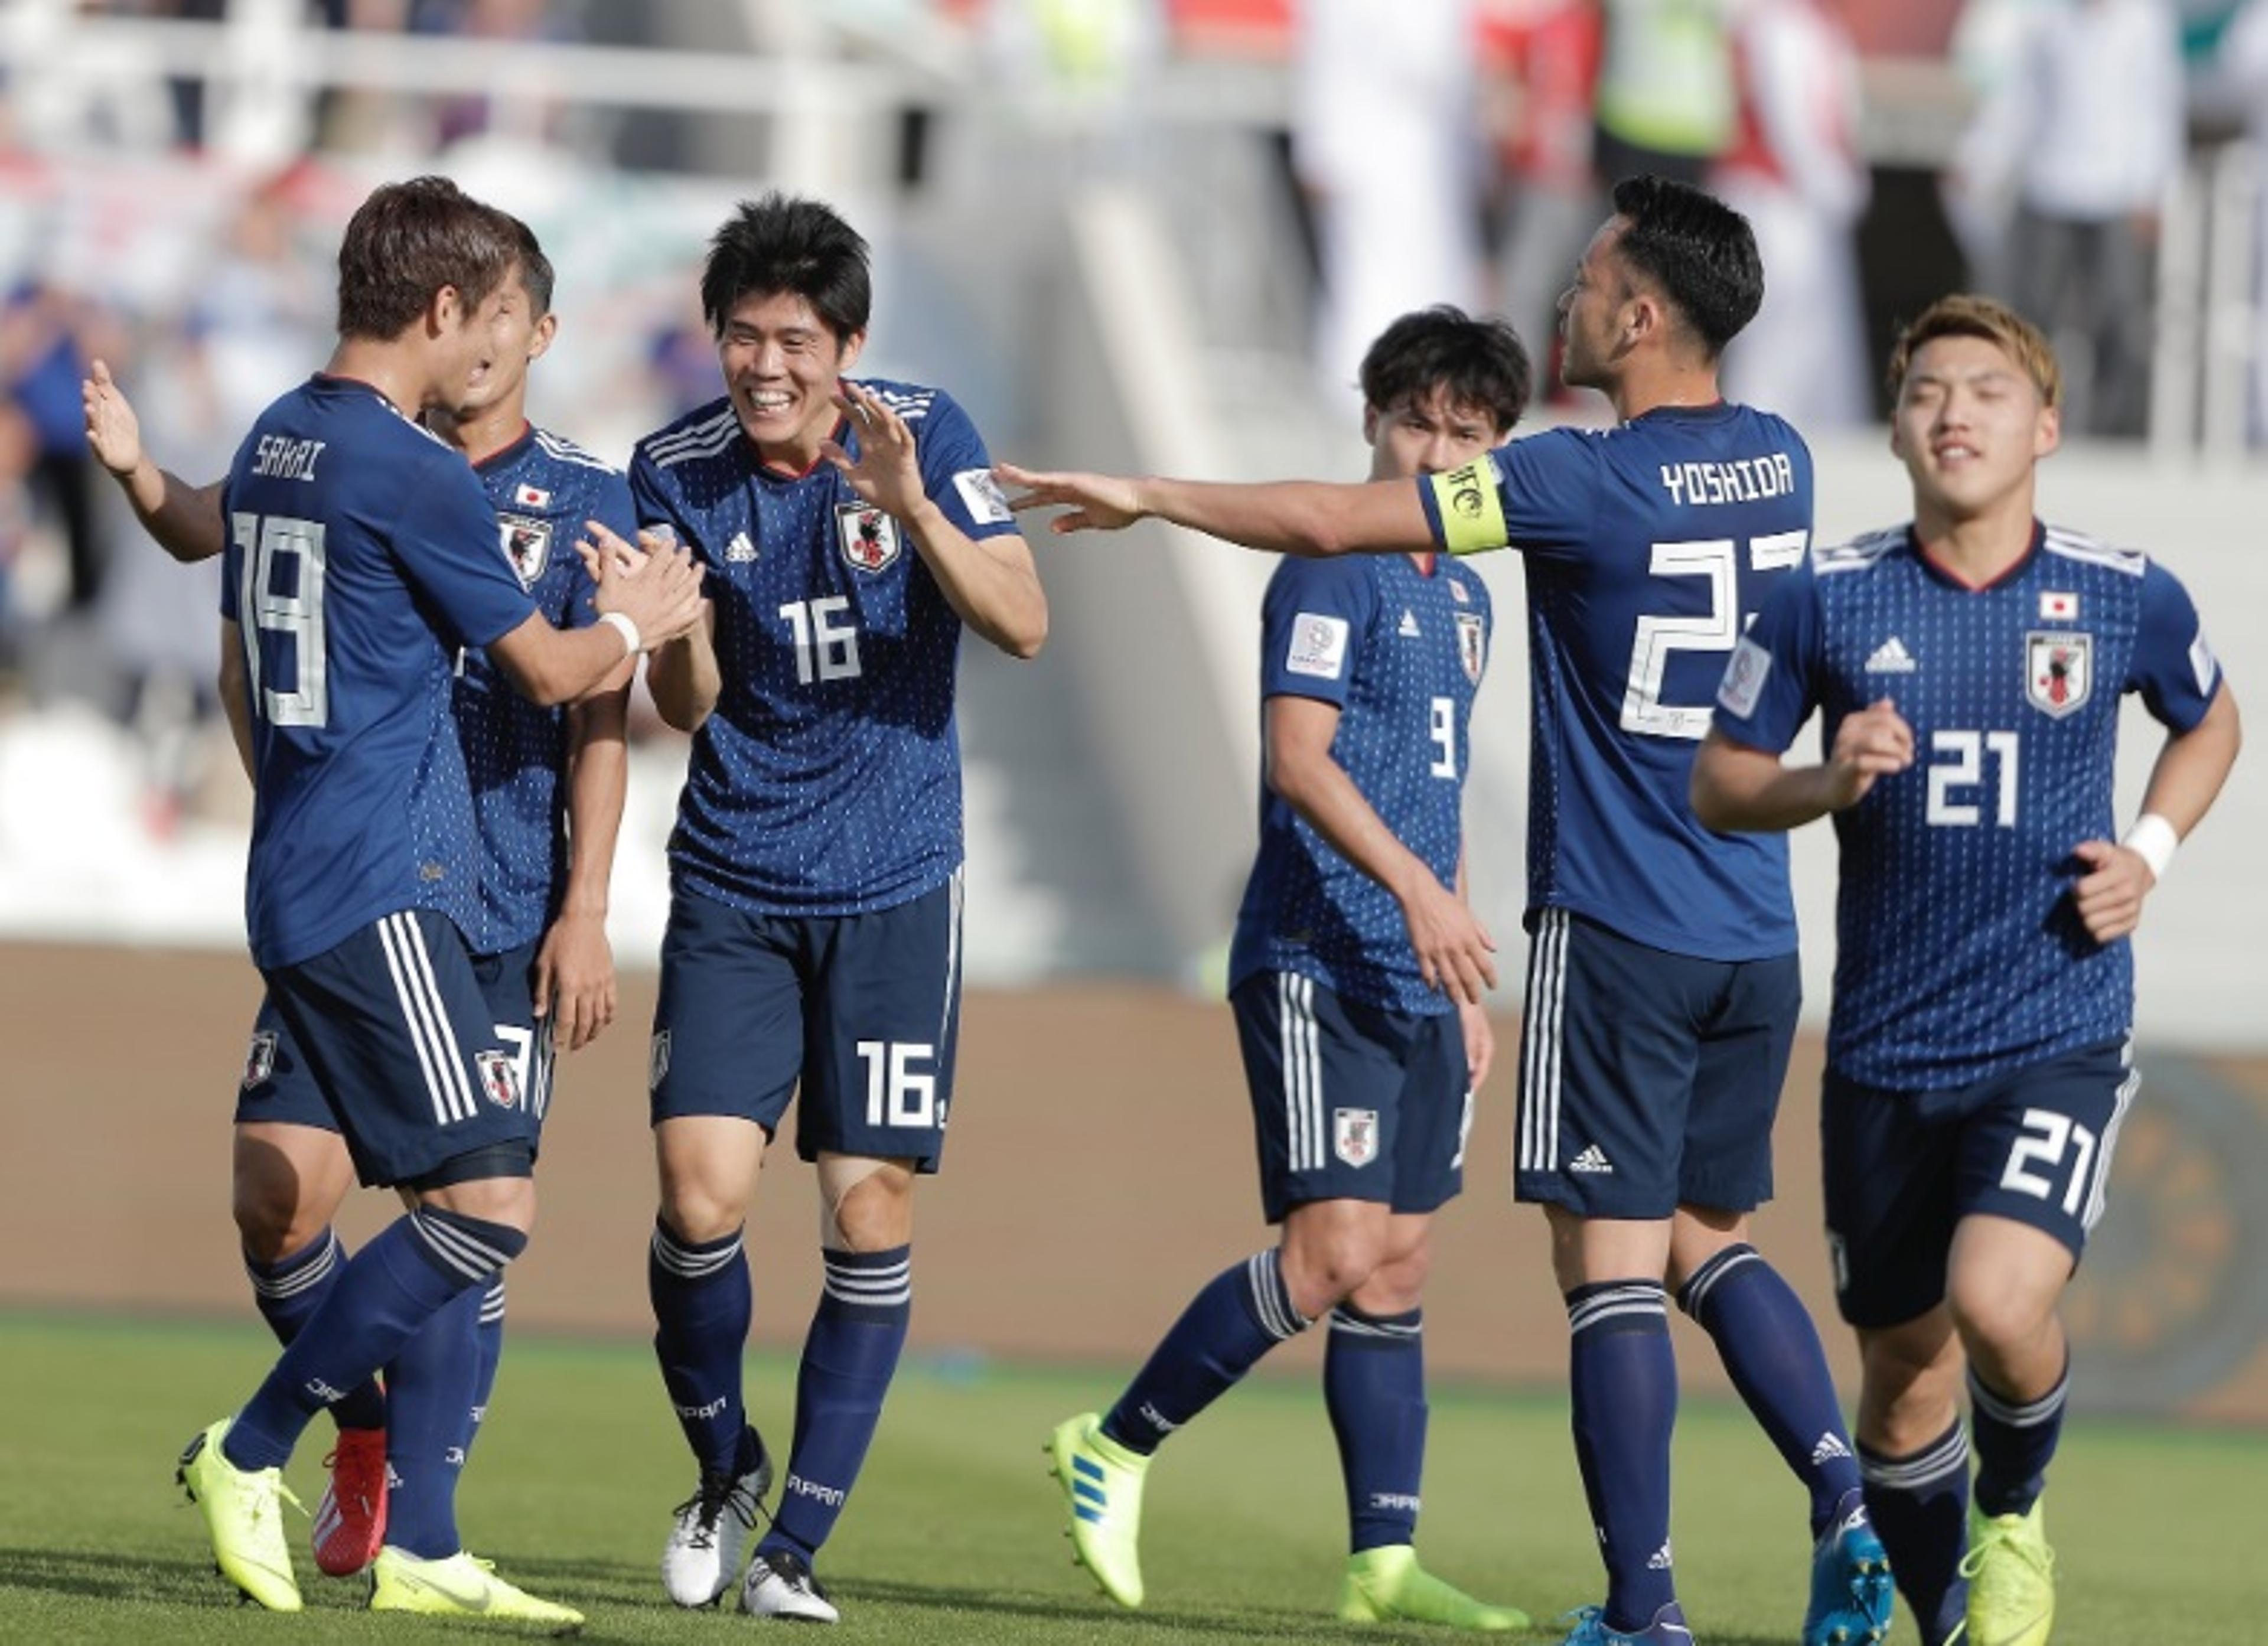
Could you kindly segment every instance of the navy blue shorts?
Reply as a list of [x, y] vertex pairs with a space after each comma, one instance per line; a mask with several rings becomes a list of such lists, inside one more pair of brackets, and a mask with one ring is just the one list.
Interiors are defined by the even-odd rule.
[[653, 1122], [692, 1114], [749, 1119], [772, 1135], [799, 1086], [796, 1149], [806, 1161], [822, 1151], [862, 1157], [909, 1158], [924, 1172], [937, 1170], [950, 1106], [960, 1002], [961, 876], [909, 902], [867, 915], [806, 917], [749, 914], [682, 890], [674, 896], [662, 949], [661, 975], [648, 1071]]
[[301, 1119], [312, 1113], [295, 1097], [295, 1114], [255, 1113], [253, 1075], [273, 1076], [284, 1059], [284, 1032], [293, 1043], [288, 1061], [294, 1086], [313, 1085], [365, 1185], [414, 1183], [455, 1157], [499, 1145], [534, 1144], [537, 1125], [519, 1072], [522, 1054], [497, 1032], [496, 1017], [457, 928], [443, 915], [421, 908], [387, 915], [311, 960], [264, 973], [269, 994], [262, 1013], [274, 1016], [277, 1039], [271, 1052], [256, 1032], [246, 1069], [238, 1119]]
[[[340, 1128], [273, 996], [264, 997], [257, 1013], [236, 1099], [234, 1123], [288, 1123], [335, 1131]], [[541, 939], [508, 952], [468, 957], [495, 1032], [504, 1047], [512, 1051], [521, 1091], [539, 1128], [548, 1114], [554, 1065], [551, 1020], [534, 1017], [532, 985]]]
[[1519, 1078], [1514, 1178], [1515, 1199], [1558, 1205], [1585, 1217], [1653, 1220], [1668, 1217], [1680, 1206], [1746, 1213], [1771, 1197], [1771, 1139], [1800, 1004], [1800, 974], [1794, 954], [1747, 961], [1716, 961], [1674, 954], [1636, 943], [1565, 908], [1540, 910], [1531, 940]]
[[1954, 1231], [1962, 1218], [1977, 1213], [2002, 1216], [2040, 1229], [2066, 1246], [2076, 1262], [2102, 1207], [2119, 1126], [2140, 1084], [2124, 1043], [2114, 1042], [2067, 1054], [1962, 1087], [1907, 1093], [1864, 1086], [1828, 1072], [1822, 1086], [1822, 1135], [1825, 1209], [1839, 1311], [1854, 1327], [1885, 1328], [1914, 1319], [1941, 1302]]
[[1253, 1107], [1263, 1201], [1268, 1222], [1278, 1223], [1292, 1207], [1336, 1198], [1383, 1203], [1400, 1214], [1430, 1213], [1458, 1194], [1472, 1099], [1461, 1024], [1457, 1013], [1406, 1014], [1351, 1001], [1302, 975], [1266, 971], [1244, 979], [1230, 995]]

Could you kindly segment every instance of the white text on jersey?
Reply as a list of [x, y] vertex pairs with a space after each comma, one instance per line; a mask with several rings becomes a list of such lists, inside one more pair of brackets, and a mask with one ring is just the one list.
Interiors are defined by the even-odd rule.
[[308, 481], [315, 480], [314, 465], [326, 443], [320, 440], [297, 440], [272, 435], [261, 437], [252, 472], [257, 476], [289, 479]]
[[1661, 481], [1675, 505], [1687, 506], [1747, 502], [1786, 496], [1795, 491], [1796, 483], [1792, 459], [1786, 452], [1775, 452], [1755, 459], [1665, 464], [1660, 467]]

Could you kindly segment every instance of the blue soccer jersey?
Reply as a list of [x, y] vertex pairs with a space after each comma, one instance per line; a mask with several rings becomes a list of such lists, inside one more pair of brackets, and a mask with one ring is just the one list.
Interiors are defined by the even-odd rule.
[[[1285, 559], [1273, 572], [1263, 609], [1262, 695], [1309, 697], [1340, 707], [1330, 754], [1396, 838], [1454, 889], [1461, 848], [1461, 795], [1468, 766], [1469, 712], [1488, 658], [1491, 606], [1479, 577], [1443, 559], [1424, 572], [1406, 555], [1364, 556], [1326, 561]], [[1262, 970], [1306, 976], [1351, 999], [1410, 1013], [1445, 1013], [1453, 1003], [1423, 983], [1398, 902], [1263, 784], [1259, 849], [1240, 910], [1230, 961], [1230, 987]]]
[[1769, 604], [1738, 650], [1720, 690], [1715, 722], [1728, 738], [1770, 753], [1784, 752], [1815, 706], [1828, 747], [1845, 716], [1888, 697], [1915, 732], [1916, 762], [1836, 816], [1841, 865], [1830, 1066], [1859, 1084], [1901, 1091], [1957, 1087], [2127, 1034], [2133, 1008], [2130, 944], [2096, 944], [2080, 923], [2069, 892], [2082, 871], [2072, 851], [2083, 840], [2114, 838], [2113, 764], [2121, 695], [2138, 691], [2153, 716], [2177, 733], [2196, 726], [2218, 688], [2219, 673], [2191, 602], [2176, 578], [2143, 556], [2051, 527], [2039, 532], [2028, 558], [1989, 586], [1970, 588], [1931, 562], [1905, 527], [1826, 550]]
[[[493, 955], [539, 938], [556, 911], [568, 871], [565, 769], [567, 710], [537, 705], [522, 695], [475, 650], [461, 657], [453, 698], [483, 855], [476, 915], [464, 934], [474, 953]], [[495, 511], [496, 532], [507, 562], [543, 615], [556, 628], [581, 627], [594, 621], [596, 588], [575, 548], [588, 519], [597, 518], [627, 540], [635, 538], [636, 514], [622, 473], [558, 436], [530, 427], [517, 441], [474, 467]]]
[[[705, 564], [722, 683], [718, 703], [696, 734], [669, 854], [678, 885], [752, 913], [828, 916], [888, 908], [945, 884], [962, 859], [962, 797], [954, 702], [960, 621], [898, 520], [865, 504], [829, 463], [794, 475], [767, 468], [723, 397], [638, 443], [630, 480], [642, 524], [671, 527]], [[981, 438], [964, 412], [942, 391], [877, 381], [867, 385], [910, 424], [926, 492], [961, 532], [977, 539], [1015, 531]], [[836, 437], [856, 452], [857, 433], [843, 423]]]
[[460, 646], [483, 646], [518, 628], [535, 607], [497, 547], [497, 516], [463, 458], [398, 412], [372, 387], [320, 375], [270, 405], [236, 453], [223, 494], [229, 528], [221, 604], [224, 615], [242, 627], [256, 799], [247, 883], [247, 928], [254, 961], [271, 970], [320, 954], [384, 915], [415, 908], [436, 909], [465, 928], [475, 919], [480, 857], [462, 749], [449, 715], [453, 653]]
[[1532, 746], [1528, 908], [1565, 908], [1642, 944], [1690, 957], [1734, 962], [1789, 953], [1797, 944], [1784, 839], [1715, 834], [1697, 822], [1688, 801], [1690, 773], [1728, 655], [1771, 587], [1805, 558], [1813, 519], [1812, 459], [1800, 436], [1779, 417], [1721, 401], [1705, 408], [1661, 407], [1605, 432], [1560, 429], [1514, 442], [1471, 465], [1420, 483], [1435, 539], [1457, 554], [1510, 546], [1524, 555], [1531, 638]]

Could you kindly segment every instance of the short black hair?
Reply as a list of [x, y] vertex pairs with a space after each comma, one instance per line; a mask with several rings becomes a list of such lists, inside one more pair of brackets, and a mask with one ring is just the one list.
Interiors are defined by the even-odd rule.
[[523, 286], [530, 298], [532, 315], [539, 320], [550, 312], [556, 287], [556, 272], [533, 230], [522, 219], [505, 214], [514, 231], [519, 248], [519, 259]]
[[1613, 209], [1629, 224], [1615, 248], [1631, 268], [1659, 285], [1715, 359], [1756, 313], [1764, 291], [1764, 273], [1752, 230], [1746, 217], [1716, 197], [1691, 185], [1647, 174], [1617, 181], [1612, 192]]
[[416, 321], [439, 290], [453, 286], [469, 312], [486, 301], [522, 254], [519, 236], [507, 215], [466, 195], [445, 177], [425, 176], [382, 186], [365, 199], [349, 223], [338, 252], [338, 330], [342, 337], [394, 340]]
[[1404, 314], [1391, 323], [1371, 345], [1361, 362], [1359, 380], [1366, 405], [1383, 413], [1440, 388], [1453, 406], [1478, 408], [1488, 414], [1501, 432], [1515, 427], [1529, 400], [1533, 374], [1528, 352], [1512, 327], [1499, 317], [1471, 317], [1455, 305], [1444, 304]]
[[792, 293], [804, 298], [840, 343], [866, 328], [873, 303], [867, 242], [825, 203], [773, 191], [756, 201], [743, 201], [712, 238], [701, 283], [702, 309], [714, 335], [721, 339], [733, 308], [747, 296]]

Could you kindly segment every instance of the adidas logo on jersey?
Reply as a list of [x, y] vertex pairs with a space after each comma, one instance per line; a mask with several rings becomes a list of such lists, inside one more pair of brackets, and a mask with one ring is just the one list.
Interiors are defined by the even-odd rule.
[[1567, 1166], [1568, 1172], [1602, 1174], [1613, 1174], [1614, 1167], [1599, 1146], [1594, 1143], [1586, 1147]]
[[1867, 659], [1865, 665], [1865, 672], [1871, 673], [1911, 673], [1918, 669], [1918, 662], [1908, 650], [1901, 638], [1894, 635], [1880, 645]]
[[739, 563], [754, 562], [758, 557], [757, 549], [747, 533], [743, 531], [735, 533], [727, 547], [725, 555], [726, 562]]
[[1815, 1466], [1835, 1459], [1849, 1459], [1852, 1455], [1847, 1447], [1833, 1434], [1823, 1434], [1811, 1451], [1810, 1461]]
[[1405, 608], [1396, 632], [1403, 637], [1419, 637], [1421, 631], [1412, 611]]

